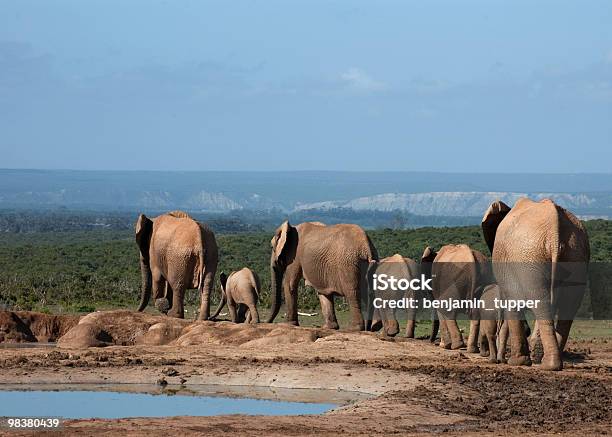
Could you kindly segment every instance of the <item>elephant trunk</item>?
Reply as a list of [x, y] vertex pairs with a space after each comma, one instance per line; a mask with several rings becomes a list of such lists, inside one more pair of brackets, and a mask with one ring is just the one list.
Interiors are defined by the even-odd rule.
[[141, 275], [142, 280], [141, 291], [141, 299], [140, 304], [137, 311], [142, 312], [147, 306], [149, 302], [151, 296], [152, 282], [152, 275], [151, 270], [149, 264], [145, 259], [141, 257], [140, 261]]
[[212, 320], [216, 319], [218, 317], [226, 303], [226, 295], [225, 290], [221, 289], [221, 299], [215, 312], [210, 318]]
[[269, 317], [266, 323], [272, 323], [280, 310], [282, 289], [283, 273], [279, 268], [279, 267], [273, 264], [271, 267], [271, 289], [272, 303]]

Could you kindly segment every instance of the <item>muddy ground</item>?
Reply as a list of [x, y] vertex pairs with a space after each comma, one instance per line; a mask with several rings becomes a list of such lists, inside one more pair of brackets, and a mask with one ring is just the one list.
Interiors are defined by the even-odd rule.
[[[73, 319], [65, 321], [71, 326], [56, 328], [62, 334], [57, 348], [0, 348], [0, 384], [64, 383], [113, 384], [166, 384], [170, 387], [210, 384], [288, 388], [329, 389], [363, 393], [354, 402], [319, 416], [240, 416], [151, 418], [112, 420], [72, 420], [65, 423], [62, 434], [87, 435], [113, 434], [148, 435], [297, 435], [311, 434], [326, 435], [424, 434], [469, 435], [492, 433], [500, 435], [540, 434], [599, 435], [612, 433], [612, 337], [570, 341], [563, 372], [543, 372], [536, 366], [521, 368], [489, 364], [485, 358], [462, 351], [442, 350], [426, 341], [400, 338], [386, 339], [374, 333], [354, 333], [264, 324], [257, 327], [220, 322], [193, 323], [143, 314], [117, 311], [88, 316], [77, 325]], [[5, 324], [16, 323], [11, 316], [4, 315]], [[12, 334], [2, 325], [6, 338], [18, 338]], [[88, 342], [99, 342], [95, 347], [88, 347]]]

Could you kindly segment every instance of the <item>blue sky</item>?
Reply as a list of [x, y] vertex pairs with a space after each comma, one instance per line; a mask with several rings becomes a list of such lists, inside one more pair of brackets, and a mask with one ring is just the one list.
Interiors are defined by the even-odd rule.
[[611, 1], [440, 1], [276, 0], [162, 1], [2, 0], [0, 12], [0, 168], [32, 168], [191, 170], [415, 170], [469, 172], [611, 172], [612, 155], [612, 5]]

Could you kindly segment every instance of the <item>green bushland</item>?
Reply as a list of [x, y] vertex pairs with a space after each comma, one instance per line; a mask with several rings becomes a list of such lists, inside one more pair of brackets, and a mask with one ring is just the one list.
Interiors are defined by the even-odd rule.
[[[117, 230], [102, 229], [85, 231], [20, 233], [8, 232], [0, 233], [0, 303], [16, 309], [62, 312], [89, 312], [95, 309], [120, 308], [136, 308], [139, 299], [140, 289], [139, 255], [132, 230]], [[426, 244], [438, 248], [445, 244], [464, 243], [489, 254], [478, 226], [437, 228], [429, 227], [407, 230], [384, 229], [367, 231], [382, 258], [397, 253], [419, 260]], [[247, 266], [259, 273], [262, 283], [261, 304], [266, 308], [269, 304], [269, 264], [271, 232], [217, 234], [220, 251], [219, 271], [227, 272]], [[612, 221], [596, 220], [585, 222], [590, 236], [593, 261], [612, 261]], [[299, 292], [299, 308], [305, 312], [319, 307], [314, 290], [301, 286]], [[188, 306], [195, 306], [199, 298], [195, 290], [190, 290], [186, 297]], [[343, 309], [343, 301], [338, 299], [339, 307]], [[218, 289], [212, 300], [218, 299]]]

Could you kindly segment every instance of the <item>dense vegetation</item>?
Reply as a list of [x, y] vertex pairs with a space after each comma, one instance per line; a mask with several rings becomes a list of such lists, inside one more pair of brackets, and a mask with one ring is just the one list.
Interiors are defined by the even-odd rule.
[[[18, 308], [59, 311], [89, 311], [102, 308], [117, 307], [134, 308], [138, 302], [140, 283], [138, 252], [131, 229], [95, 229], [83, 231], [60, 232], [0, 233], [0, 304]], [[419, 259], [425, 245], [437, 247], [450, 243], [465, 243], [488, 254], [479, 226], [435, 228], [430, 227], [408, 230], [383, 229], [368, 231], [382, 258], [397, 253]], [[218, 233], [217, 238], [220, 249], [220, 259], [219, 270], [227, 272], [248, 266], [258, 272], [262, 281], [262, 305], [269, 305], [269, 276], [270, 232], [227, 234]], [[597, 220], [586, 222], [590, 237], [593, 261], [612, 261], [612, 221]], [[313, 289], [301, 288], [300, 293], [300, 309], [306, 309], [319, 306]], [[194, 304], [197, 299], [195, 290], [188, 293], [188, 303]]]

